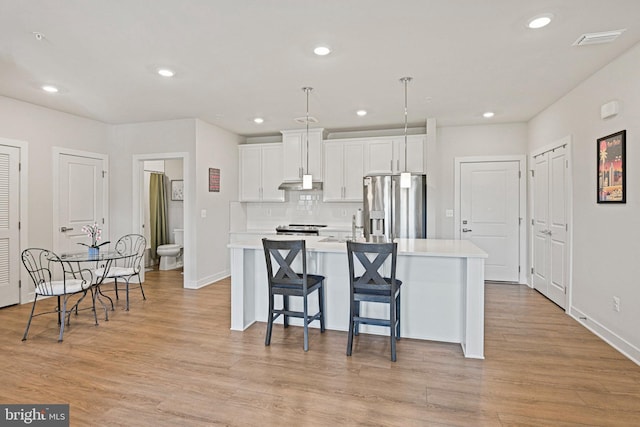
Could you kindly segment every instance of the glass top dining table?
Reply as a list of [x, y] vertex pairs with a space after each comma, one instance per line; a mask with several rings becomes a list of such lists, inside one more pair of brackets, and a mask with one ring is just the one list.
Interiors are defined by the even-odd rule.
[[64, 263], [85, 263], [96, 262], [96, 268], [94, 274], [101, 269], [101, 274], [96, 274], [93, 285], [96, 289], [94, 296], [94, 308], [96, 298], [101, 304], [105, 311], [105, 320], [108, 321], [108, 310], [107, 306], [100, 296], [103, 296], [109, 300], [113, 311], [114, 309], [113, 299], [102, 292], [100, 286], [107, 277], [113, 262], [117, 260], [131, 257], [137, 254], [122, 253], [117, 251], [104, 250], [97, 253], [87, 251], [71, 253], [60, 254], [59, 257], [51, 258], [52, 261], [60, 261]]

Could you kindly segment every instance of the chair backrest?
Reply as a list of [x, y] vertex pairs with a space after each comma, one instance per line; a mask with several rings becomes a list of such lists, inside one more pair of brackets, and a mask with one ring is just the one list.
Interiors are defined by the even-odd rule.
[[[22, 261], [32, 280], [36, 289], [36, 292], [42, 295], [50, 295], [54, 294], [53, 284], [56, 280], [63, 285], [63, 289], [62, 293], [67, 293], [66, 284], [67, 279], [79, 279], [83, 281], [83, 289], [92, 283], [92, 274], [90, 270], [86, 269], [72, 269], [71, 263], [63, 261], [57, 254], [49, 250], [38, 248], [28, 248], [23, 251], [21, 255]], [[59, 290], [55, 292], [59, 293]]]
[[[376, 291], [390, 291], [395, 292], [396, 288], [396, 273], [397, 243], [363, 243], [348, 241], [347, 246], [348, 261], [350, 277], [351, 291], [357, 288], [359, 292]], [[390, 276], [386, 280], [382, 273], [382, 268], [386, 260], [391, 256], [391, 267]], [[361, 276], [356, 276], [356, 269], [359, 264], [364, 270]]]
[[128, 234], [121, 237], [117, 242], [115, 246], [116, 253], [131, 255], [117, 263], [126, 268], [133, 268], [135, 272], [139, 272], [142, 266], [142, 261], [146, 247], [146, 239], [144, 236], [137, 234]]
[[[264, 238], [262, 240], [266, 260], [269, 285], [272, 286], [277, 284], [284, 285], [302, 285], [306, 288], [307, 282], [306, 255], [306, 246], [304, 240], [271, 240]], [[302, 272], [298, 273], [293, 269], [292, 265], [298, 256], [301, 256], [302, 268]], [[278, 269], [274, 274], [273, 263], [272, 259], [276, 261]]]

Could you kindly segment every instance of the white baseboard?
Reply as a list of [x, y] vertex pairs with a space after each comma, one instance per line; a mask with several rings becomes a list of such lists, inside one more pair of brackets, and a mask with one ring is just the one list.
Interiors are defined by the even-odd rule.
[[225, 271], [209, 276], [199, 279], [195, 281], [188, 281], [190, 282], [185, 281], [184, 287], [188, 289], [199, 289], [220, 280], [230, 276], [230, 270], [225, 270]]
[[622, 354], [640, 366], [640, 349], [611, 331], [603, 325], [594, 320], [575, 307], [571, 307], [568, 314], [581, 324], [606, 342]]

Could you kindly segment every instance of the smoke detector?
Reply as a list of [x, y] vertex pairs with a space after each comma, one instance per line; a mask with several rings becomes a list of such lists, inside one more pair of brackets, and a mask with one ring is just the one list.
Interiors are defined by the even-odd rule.
[[627, 29], [616, 30], [603, 32], [593, 33], [587, 33], [580, 36], [573, 44], [573, 46], [581, 46], [595, 44], [605, 43], [609, 43], [614, 41]]
[[[307, 122], [307, 117], [305, 116], [297, 118], [295, 118], [294, 121], [300, 124], [306, 124]], [[315, 117], [309, 116], [308, 118], [308, 122], [311, 123], [318, 123], [318, 121]]]

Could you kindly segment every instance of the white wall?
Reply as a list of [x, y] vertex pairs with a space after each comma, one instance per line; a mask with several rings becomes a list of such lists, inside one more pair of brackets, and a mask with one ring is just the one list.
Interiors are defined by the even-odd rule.
[[[196, 129], [195, 184], [196, 199], [194, 212], [195, 216], [196, 230], [197, 282], [194, 286], [203, 286], [230, 274], [228, 242], [228, 235], [230, 228], [229, 208], [231, 202], [237, 200], [239, 189], [239, 173], [238, 144], [244, 139], [232, 133], [200, 120], [196, 120]], [[220, 192], [209, 192], [208, 185], [208, 178], [209, 168], [215, 168], [220, 169]], [[201, 212], [206, 210], [206, 217], [202, 217]]]
[[453, 217], [447, 218], [444, 213], [448, 209], [454, 210], [454, 161], [456, 157], [476, 156], [525, 155], [527, 151], [527, 123], [516, 123], [514, 124], [504, 124], [469, 126], [443, 127], [438, 128], [437, 155], [439, 159], [438, 190], [439, 199], [437, 205], [437, 219], [436, 224], [437, 238], [450, 239], [454, 238], [454, 226]]
[[4, 97], [0, 97], [0, 136], [27, 142], [29, 155], [28, 160], [29, 206], [27, 219], [29, 246], [49, 248], [53, 247], [53, 205], [52, 192], [53, 188], [52, 173], [52, 147], [58, 147], [100, 153], [108, 153], [107, 137], [108, 125], [98, 122]]
[[[573, 279], [570, 305], [572, 315], [588, 317], [585, 325], [604, 337], [640, 363], [640, 254], [640, 127], [640, 80], [637, 73], [640, 68], [640, 43], [605, 67], [529, 122], [529, 152], [571, 134], [573, 143]], [[596, 204], [596, 139], [624, 129], [627, 131], [627, 204]], [[604, 120], [600, 119], [600, 106], [612, 100], [620, 100], [622, 110], [616, 117]], [[612, 308], [613, 295], [621, 298], [621, 312], [615, 312]]]
[[110, 196], [111, 206], [111, 231], [113, 237], [133, 232], [139, 230], [132, 230], [133, 223], [131, 215], [132, 209], [132, 161], [133, 155], [185, 152], [195, 155], [195, 119], [190, 119], [177, 120], [120, 125], [115, 125], [110, 128], [109, 144], [110, 148], [110, 158], [111, 192]]
[[183, 163], [182, 159], [168, 159], [164, 161], [164, 171], [166, 176], [167, 182], [168, 208], [167, 217], [168, 215], [168, 230], [170, 243], [175, 243], [175, 237], [173, 233], [175, 229], [184, 229], [184, 201], [179, 201], [171, 200], [171, 180], [183, 180]]

